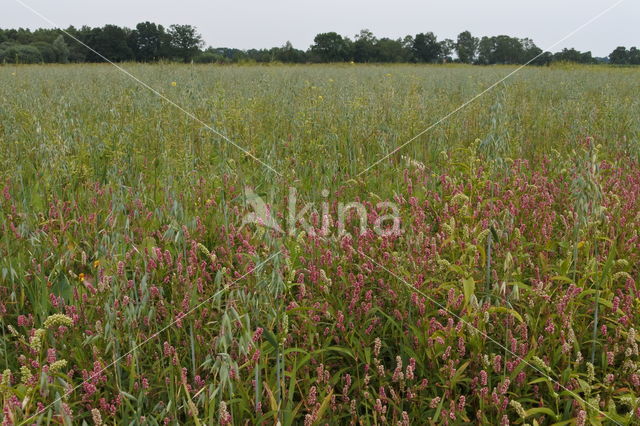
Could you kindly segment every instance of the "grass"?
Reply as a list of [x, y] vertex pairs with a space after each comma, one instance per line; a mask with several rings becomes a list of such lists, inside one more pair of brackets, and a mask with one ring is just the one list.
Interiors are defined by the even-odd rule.
[[[633, 68], [559, 66], [525, 69], [363, 175], [358, 173], [512, 70], [508, 67], [421, 66], [208, 66], [127, 64], [131, 72], [283, 174], [277, 176], [109, 65], [0, 66], [0, 332], [0, 369], [6, 369], [0, 390], [6, 423], [224, 424], [228, 423], [495, 424], [633, 424], [640, 412], [640, 371], [637, 346], [640, 201], [640, 74]], [[241, 222], [249, 209], [245, 186], [264, 198], [280, 223], [286, 223], [289, 187], [296, 187], [299, 211], [309, 201], [319, 210], [303, 216], [318, 231], [324, 214], [337, 219], [340, 203], [362, 201], [372, 221], [388, 212], [376, 203], [393, 200], [401, 219], [402, 235], [359, 234], [356, 217], [347, 214], [347, 236], [327, 239], [299, 230], [290, 236]], [[54, 314], [66, 314], [61, 323], [44, 322]]]

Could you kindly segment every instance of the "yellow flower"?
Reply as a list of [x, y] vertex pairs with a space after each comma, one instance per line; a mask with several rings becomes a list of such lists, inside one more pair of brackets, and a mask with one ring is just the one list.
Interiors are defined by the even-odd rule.
[[171, 81], [171, 86], [174, 87], [178, 86], [177, 85], [177, 84], [174, 80], [172, 83]]
[[80, 273], [78, 276], [78, 277], [80, 281], [84, 281], [85, 278], [85, 274], [84, 273]]
[[95, 260], [93, 264], [94, 268], [98, 268], [100, 266], [100, 262], [99, 260]]
[[323, 96], [321, 95], [319, 95], [318, 98], [319, 100], [323, 100]]

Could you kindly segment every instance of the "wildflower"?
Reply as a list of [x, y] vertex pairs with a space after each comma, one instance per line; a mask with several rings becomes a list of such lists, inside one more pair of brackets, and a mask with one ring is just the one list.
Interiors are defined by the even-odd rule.
[[98, 268], [100, 266], [100, 262], [99, 260], [95, 260], [93, 263], [93, 267], [96, 268]]
[[315, 405], [317, 401], [317, 390], [316, 386], [312, 386], [309, 391], [309, 396], [308, 394], [307, 401], [308, 405], [312, 407], [315, 406]]
[[526, 415], [525, 411], [520, 402], [519, 402], [515, 400], [511, 400], [509, 404], [509, 405], [513, 407], [518, 415], [522, 418], [524, 419], [526, 416]]
[[227, 425], [232, 423], [232, 418], [230, 413], [228, 412], [226, 403], [223, 401], [220, 402], [219, 415], [219, 421], [220, 425]]
[[432, 408], [436, 408], [440, 402], [441, 398], [440, 397], [436, 397], [431, 400], [429, 405], [431, 409]]
[[260, 340], [261, 337], [264, 331], [262, 327], [258, 327], [255, 332], [252, 338], [252, 340], [254, 343]]
[[62, 360], [58, 360], [52, 363], [49, 367], [49, 374], [53, 374], [63, 369], [67, 366], [67, 361], [63, 359]]
[[532, 356], [532, 363], [537, 369], [547, 373], [548, 374], [552, 373], [551, 372], [551, 368], [540, 358], [536, 356]]
[[377, 357], [378, 357], [381, 349], [382, 343], [380, 339], [381, 338], [376, 338], [374, 342], [374, 356]]
[[507, 378], [505, 378], [503, 382], [499, 385], [498, 390], [502, 395], [506, 394], [510, 385], [510, 380], [507, 376]]
[[97, 408], [95, 408], [91, 410], [91, 412], [93, 421], [96, 426], [100, 426], [103, 424], [102, 419], [100, 412]]
[[464, 193], [460, 192], [459, 192], [451, 198], [451, 204], [454, 205], [462, 204], [466, 203], [469, 199]]
[[73, 320], [69, 316], [62, 314], [55, 314], [48, 317], [44, 322], [44, 327], [47, 329], [55, 328], [59, 326], [64, 326], [69, 327], [73, 325]]
[[2, 386], [9, 386], [11, 381], [11, 370], [7, 369], [6, 368], [3, 372], [1, 382], [0, 382]]
[[589, 383], [593, 383], [595, 380], [595, 371], [594, 366], [591, 362], [587, 362], [586, 364], [587, 368], [587, 379]]
[[171, 85], [172, 87], [176, 87], [177, 86], [177, 82], [173, 81], [172, 80]]
[[21, 378], [22, 383], [25, 384], [29, 382], [33, 377], [33, 375], [28, 367], [23, 365], [20, 370]]
[[78, 279], [82, 282], [83, 282], [85, 278], [85, 274], [84, 273], [80, 273], [79, 275], [78, 273]]
[[485, 370], [481, 370], [479, 374], [480, 374], [480, 382], [482, 386], [487, 386], [488, 376]]
[[42, 340], [44, 336], [46, 330], [44, 329], [37, 329], [34, 333], [34, 335], [30, 338], [29, 342], [29, 346], [35, 351], [39, 352], [42, 347]]
[[610, 373], [611, 374], [607, 374], [604, 379], [604, 383], [606, 386], [610, 386], [613, 383], [615, 379], [615, 375]]

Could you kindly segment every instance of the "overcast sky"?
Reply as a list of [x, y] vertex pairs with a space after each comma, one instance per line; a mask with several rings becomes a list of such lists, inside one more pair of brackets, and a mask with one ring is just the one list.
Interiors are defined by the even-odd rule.
[[[377, 36], [396, 38], [409, 34], [432, 31], [440, 38], [455, 38], [459, 32], [469, 29], [475, 36], [504, 34], [532, 38], [539, 47], [546, 49], [609, 6], [617, 0], [422, 0], [173, 0], [21, 0], [61, 27], [86, 25], [95, 26], [110, 24], [132, 27], [140, 21], [152, 21], [167, 26], [173, 23], [196, 25], [207, 43], [216, 47], [259, 48], [281, 46], [289, 39], [296, 48], [307, 49], [317, 33], [331, 31], [352, 37], [361, 29], [368, 28]], [[627, 0], [552, 50], [556, 51], [566, 47], [574, 47], [580, 50], [591, 50], [594, 56], [606, 56], [617, 46], [640, 46], [640, 0]], [[52, 26], [22, 6], [15, 0], [1, 0], [0, 28], [28, 27], [28, 28]]]

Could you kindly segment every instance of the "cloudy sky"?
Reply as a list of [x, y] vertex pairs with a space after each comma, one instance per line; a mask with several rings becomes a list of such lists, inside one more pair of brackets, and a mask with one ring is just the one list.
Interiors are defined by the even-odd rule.
[[[106, 24], [134, 27], [136, 23], [147, 20], [166, 25], [174, 23], [196, 25], [208, 45], [243, 48], [281, 46], [288, 40], [296, 47], [306, 50], [317, 33], [331, 31], [352, 37], [361, 29], [368, 28], [378, 37], [385, 36], [395, 38], [420, 32], [432, 31], [440, 38], [455, 38], [459, 32], [469, 29], [475, 36], [504, 34], [532, 38], [540, 48], [546, 49], [593, 17], [619, 0], [441, 0], [437, 1], [423, 0], [214, 0], [111, 0], [107, 1], [87, 0], [18, 0], [27, 4], [61, 27], [86, 25], [99, 26]], [[560, 50], [564, 47], [574, 47], [580, 50], [591, 50], [595, 56], [607, 56], [617, 45], [640, 46], [640, 0], [625, 0], [620, 5], [551, 50]], [[14, 0], [3, 0], [0, 17], [0, 28], [26, 27], [31, 28], [52, 26]]]

